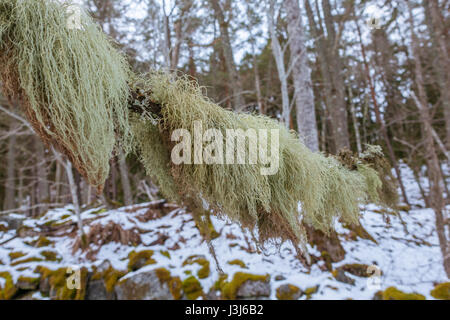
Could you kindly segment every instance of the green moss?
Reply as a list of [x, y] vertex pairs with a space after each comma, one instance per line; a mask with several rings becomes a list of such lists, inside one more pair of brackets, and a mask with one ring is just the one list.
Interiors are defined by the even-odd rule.
[[182, 288], [188, 300], [195, 300], [199, 298], [199, 297], [203, 295], [203, 290], [201, 285], [197, 278], [193, 277], [195, 276], [190, 276], [182, 282]]
[[232, 300], [236, 299], [236, 294], [240, 287], [247, 281], [261, 281], [265, 282], [269, 281], [270, 277], [269, 275], [257, 275], [246, 273], [240, 272], [235, 273], [231, 282], [225, 283], [222, 287], [222, 295], [224, 299], [228, 299]]
[[282, 300], [295, 300], [295, 298], [294, 297], [299, 294], [301, 290], [297, 286], [290, 284], [288, 284], [286, 288], [286, 286], [282, 286], [278, 288], [277, 287], [276, 294], [277, 299]]
[[210, 265], [209, 261], [204, 258], [200, 256], [195, 255], [189, 257], [184, 261], [182, 266], [191, 265], [195, 263], [200, 265], [201, 269], [197, 272], [197, 276], [201, 279], [207, 278], [210, 274]]
[[140, 251], [138, 252], [134, 251], [130, 252], [128, 256], [129, 260], [128, 267], [129, 271], [134, 271], [139, 269], [146, 265], [155, 264], [156, 262], [152, 257], [155, 251], [151, 250], [143, 250], [145, 251]]
[[62, 218], [59, 219], [63, 220], [68, 218], [72, 216], [70, 214], [66, 214], [60, 217]]
[[203, 215], [202, 217], [198, 217], [198, 219], [194, 214], [194, 219], [196, 226], [200, 233], [205, 239], [209, 239], [212, 240], [217, 238], [221, 235], [215, 230], [215, 228], [208, 213], [207, 215]]
[[215, 290], [219, 290], [221, 291], [224, 286], [227, 282], [228, 276], [227, 274], [221, 274], [220, 276], [219, 274], [219, 279], [215, 282], [214, 287]]
[[110, 293], [114, 291], [114, 287], [121, 277], [122, 277], [127, 273], [115, 269], [111, 266], [110, 265], [107, 269], [101, 272], [97, 271], [95, 267], [92, 277], [91, 275], [91, 280], [103, 280], [107, 292]]
[[107, 212], [107, 209], [103, 208], [100, 208], [102, 209], [91, 211], [90, 213], [95, 215], [98, 214], [99, 214]]
[[35, 257], [30, 257], [25, 259], [14, 261], [15, 262], [11, 263], [11, 266], [16, 266], [22, 264], [33, 262], [39, 262], [43, 261], [43, 259]]
[[450, 300], [450, 282], [445, 282], [447, 283], [442, 283], [435, 286], [435, 287], [431, 292], [431, 296], [432, 296], [437, 299], [446, 300]]
[[423, 295], [416, 293], [406, 293], [401, 291], [394, 287], [389, 287], [384, 291], [380, 291], [376, 293], [376, 297], [377, 299], [386, 300], [425, 300], [425, 298]]
[[19, 258], [24, 257], [26, 254], [22, 252], [18, 251], [16, 252], [12, 252], [8, 254], [11, 260], [15, 260]]
[[182, 295], [181, 291], [182, 289], [182, 282], [180, 278], [178, 277], [172, 277], [170, 271], [164, 268], [157, 268], [159, 269], [155, 269], [156, 274], [159, 279], [161, 283], [163, 283], [167, 284], [170, 291], [175, 300], [177, 300], [181, 299]]
[[38, 248], [50, 246], [53, 244], [54, 244], [54, 242], [50, 240], [46, 237], [44, 236], [40, 236], [36, 241], [32, 242], [32, 244], [33, 246]]
[[319, 286], [320, 285], [315, 285], [317, 286], [310, 287], [306, 289], [305, 290], [304, 292], [308, 300], [311, 299], [312, 295], [318, 292]]
[[40, 254], [44, 257], [46, 261], [58, 261], [58, 262], [62, 260], [58, 255], [56, 252], [48, 250], [45, 250], [40, 252]]
[[237, 265], [241, 267], [242, 268], [247, 268], [246, 264], [241, 260], [239, 259], [235, 259], [228, 262], [229, 265]]
[[169, 259], [171, 259], [171, 256], [169, 252], [167, 251], [161, 250], [160, 252], [161, 254]]
[[18, 290], [18, 289], [14, 284], [11, 274], [8, 272], [0, 272], [0, 278], [3, 278], [5, 281], [4, 287], [0, 286], [0, 300], [9, 300], [13, 298], [16, 294]]

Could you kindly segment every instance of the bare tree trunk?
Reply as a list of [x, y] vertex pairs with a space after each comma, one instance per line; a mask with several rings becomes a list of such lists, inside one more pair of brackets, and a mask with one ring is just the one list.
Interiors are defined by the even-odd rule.
[[254, 70], [255, 84], [256, 93], [257, 99], [258, 110], [260, 114], [265, 114], [265, 111], [262, 97], [261, 88], [261, 83], [259, 74], [259, 70], [257, 60], [255, 53], [253, 53]]
[[59, 201], [61, 194], [62, 175], [62, 171], [61, 164], [57, 161], [56, 160], [55, 178], [54, 183], [55, 185], [54, 189], [54, 193], [52, 202], [59, 202]]
[[171, 48], [171, 39], [169, 23], [169, 15], [168, 17], [165, 10], [166, 4], [167, 3], [163, 0], [162, 6], [163, 12], [163, 23], [164, 45], [163, 43], [164, 60], [165, 66], [167, 70], [171, 67], [171, 60], [170, 56]]
[[46, 166], [47, 164], [44, 146], [37, 136], [34, 136], [36, 152], [36, 162], [37, 182], [38, 180], [37, 187], [37, 203], [42, 205], [38, 210], [38, 214], [45, 212], [48, 208], [43, 203], [50, 203], [49, 190], [48, 175]]
[[433, 44], [432, 48], [435, 52], [438, 60], [433, 65], [438, 76], [438, 81], [441, 97], [441, 101], [444, 113], [444, 117], [446, 126], [446, 144], [448, 149], [450, 149], [450, 89], [449, 76], [450, 70], [449, 66], [450, 62], [448, 53], [449, 49], [448, 44], [448, 32], [445, 31], [445, 23], [442, 18], [437, 0], [426, 0], [424, 3], [425, 9], [429, 16], [428, 21], [428, 27]]
[[360, 155], [362, 152], [362, 147], [359, 129], [359, 125], [357, 120], [355, 108], [355, 105], [353, 101], [353, 93], [351, 87], [349, 87], [348, 90], [349, 94], [350, 106], [350, 110], [354, 129], [355, 133], [355, 138], [357, 146], [357, 150]]
[[65, 166], [67, 176], [69, 183], [71, 195], [75, 213], [77, 217], [77, 221], [79, 236], [84, 246], [84, 238], [85, 240], [83, 225], [81, 215], [81, 209], [79, 200], [78, 195], [78, 190], [77, 185], [75, 182], [73, 171], [72, 169], [72, 165], [70, 161], [66, 161]]
[[121, 151], [118, 156], [119, 169], [120, 173], [121, 181], [124, 197], [124, 203], [127, 207], [128, 206], [133, 204], [133, 200], [131, 190], [130, 180], [128, 174], [128, 169], [125, 156], [124, 155], [122, 151]]
[[290, 61], [292, 72], [295, 91], [295, 95], [297, 115], [297, 125], [300, 136], [304, 139], [306, 146], [314, 152], [319, 151], [319, 145], [314, 100], [314, 96], [311, 79], [311, 71], [308, 64], [308, 60], [306, 48], [300, 8], [297, 0], [286, 0], [285, 3], [287, 14], [287, 18], [289, 38], [290, 54], [291, 54]]
[[[16, 151], [17, 137], [14, 133], [10, 135], [8, 143], [7, 162], [7, 169], [5, 186], [5, 194], [4, 203], [3, 207], [5, 211], [10, 210], [15, 208], [15, 174], [16, 170], [15, 166], [16, 160]], [[10, 131], [13, 131], [15, 128], [15, 121], [11, 119], [10, 127]]]
[[325, 54], [328, 64], [330, 79], [332, 84], [331, 99], [330, 113], [332, 117], [332, 126], [335, 143], [335, 152], [343, 148], [350, 148], [350, 142], [348, 128], [347, 108], [345, 98], [345, 88], [344, 79], [342, 74], [343, 70], [339, 53], [338, 46], [339, 41], [334, 24], [334, 18], [331, 12], [331, 6], [329, 0], [323, 0], [322, 5], [327, 33], [328, 37], [326, 42], [327, 44], [327, 49]]
[[210, 2], [212, 6], [219, 24], [220, 31], [221, 37], [221, 42], [225, 58], [226, 65], [229, 76], [230, 84], [232, 90], [234, 109], [240, 110], [245, 104], [242, 94], [242, 86], [239, 74], [234, 60], [228, 26], [228, 22], [225, 21], [225, 17], [219, 0], [211, 0]]
[[429, 183], [429, 189], [428, 202], [435, 212], [436, 226], [440, 247], [443, 258], [444, 270], [450, 279], [450, 262], [449, 241], [446, 235], [444, 214], [445, 202], [443, 196], [444, 191], [443, 186], [444, 180], [441, 174], [439, 161], [434, 142], [432, 131], [432, 121], [428, 106], [426, 93], [424, 85], [423, 74], [418, 44], [418, 40], [415, 33], [411, 3], [407, 2], [408, 5], [411, 31], [411, 40], [412, 54], [415, 65], [415, 79], [418, 95], [412, 92], [413, 97], [419, 110], [420, 117], [423, 124], [422, 131], [424, 139], [425, 153]]
[[288, 75], [285, 68], [283, 51], [280, 44], [276, 34], [274, 17], [275, 13], [274, 4], [274, 0], [269, 0], [269, 4], [267, 10], [267, 17], [269, 26], [269, 30], [271, 37], [271, 42], [273, 54], [275, 59], [281, 85], [282, 101], [282, 114], [281, 119], [287, 128], [289, 128], [290, 122], [290, 114], [291, 108], [289, 99], [288, 88]]

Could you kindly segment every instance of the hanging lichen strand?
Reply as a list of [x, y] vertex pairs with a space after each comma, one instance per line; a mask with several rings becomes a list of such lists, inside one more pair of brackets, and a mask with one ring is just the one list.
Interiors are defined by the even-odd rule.
[[90, 184], [101, 190], [109, 172], [109, 161], [116, 142], [116, 136], [120, 136], [123, 148], [127, 149], [130, 141], [127, 104], [129, 68], [123, 56], [114, 48], [106, 36], [87, 14], [80, 10], [79, 25], [70, 25], [70, 2], [61, 3], [53, 0], [0, 0], [0, 58], [1, 80], [4, 93], [7, 97], [18, 100], [24, 108], [28, 118], [36, 131], [46, 143], [52, 145], [68, 156], [79, 171]]
[[[144, 104], [148, 101], [162, 105], [156, 117], [136, 117], [134, 129], [135, 144], [145, 167], [150, 175], [155, 177], [167, 197], [174, 198], [178, 195], [183, 199], [193, 199], [201, 206], [206, 202], [216, 214], [225, 215], [251, 229], [258, 227], [261, 241], [275, 238], [284, 240], [288, 239], [296, 242], [304, 240], [299, 214], [299, 202], [304, 221], [326, 232], [333, 228], [335, 220], [339, 218], [348, 223], [358, 223], [359, 213], [359, 205], [362, 201], [378, 199], [378, 190], [381, 184], [377, 174], [370, 166], [360, 163], [356, 170], [349, 170], [333, 157], [326, 157], [321, 154], [311, 152], [297, 137], [278, 122], [267, 117], [245, 114], [238, 114], [224, 109], [207, 99], [195, 81], [186, 77], [173, 78], [173, 76], [155, 72], [135, 81], [133, 87], [143, 95], [139, 103]], [[277, 129], [279, 133], [279, 170], [273, 175], [261, 175], [261, 165], [243, 164], [236, 165], [222, 164], [174, 164], [168, 160], [174, 143], [170, 141], [172, 133], [178, 129], [186, 129], [191, 133], [195, 131], [194, 122], [202, 122], [203, 130], [217, 129], [223, 134], [225, 146], [226, 129], [233, 129]], [[271, 150], [271, 140], [269, 135], [267, 150]], [[196, 151], [192, 147], [191, 154]]]

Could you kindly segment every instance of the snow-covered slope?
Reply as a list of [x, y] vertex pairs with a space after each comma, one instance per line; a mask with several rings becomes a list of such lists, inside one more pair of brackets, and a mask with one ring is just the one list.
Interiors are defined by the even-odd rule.
[[[251, 234], [242, 230], [238, 225], [213, 217], [212, 222], [215, 229], [220, 235], [212, 241], [220, 266], [230, 279], [237, 272], [270, 276], [271, 299], [276, 299], [276, 289], [284, 284], [293, 284], [304, 291], [309, 288], [317, 288], [317, 292], [303, 296], [299, 299], [372, 299], [375, 292], [394, 286], [402, 291], [419, 293], [432, 300], [430, 293], [436, 283], [448, 282], [442, 264], [442, 259], [434, 224], [434, 214], [431, 209], [425, 208], [417, 186], [408, 168], [402, 168], [413, 208], [408, 211], [400, 211], [400, 217], [372, 204], [361, 207], [362, 225], [375, 241], [356, 237], [350, 230], [338, 225], [338, 234], [346, 253], [345, 259], [332, 265], [334, 270], [354, 264], [372, 265], [373, 277], [356, 276], [346, 271], [347, 282], [355, 281], [352, 285], [336, 280], [336, 274], [327, 270], [323, 261], [314, 264], [308, 271], [296, 257], [294, 248], [288, 242], [281, 246], [267, 245], [260, 254], [253, 244]], [[85, 233], [89, 234], [92, 228], [98, 232], [98, 240], [91, 234], [91, 244], [88, 251], [73, 250], [77, 238], [74, 225], [76, 221], [71, 206], [50, 211], [42, 218], [25, 220], [20, 236], [0, 246], [0, 272], [9, 271], [15, 283], [20, 277], [33, 277], [36, 266], [44, 266], [53, 270], [61, 267], [84, 266], [90, 269], [101, 264], [105, 260], [109, 260], [114, 268], [128, 273], [122, 279], [130, 278], [135, 274], [163, 267], [182, 280], [198, 272], [203, 265], [185, 263], [189, 257], [196, 255], [204, 257], [210, 264], [210, 275], [199, 280], [204, 291], [208, 292], [219, 278], [214, 260], [191, 215], [181, 208], [161, 202], [153, 202], [107, 211], [101, 208], [86, 210], [82, 215], [85, 225]], [[154, 263], [145, 266], [134, 272], [128, 272], [129, 252], [153, 249]], [[123, 244], [106, 239], [102, 231], [113, 225], [118, 227], [128, 234], [122, 236], [122, 242], [129, 237], [139, 244]], [[15, 231], [0, 231], [0, 243], [14, 237]], [[37, 243], [39, 237], [35, 231], [47, 231], [48, 236]], [[320, 253], [314, 247], [309, 247], [311, 254], [319, 257]], [[5, 280], [0, 277], [0, 287], [5, 286]], [[159, 212], [166, 212], [166, 216], [158, 217]], [[33, 297], [42, 298], [37, 292]], [[229, 264], [233, 259], [235, 264]]]

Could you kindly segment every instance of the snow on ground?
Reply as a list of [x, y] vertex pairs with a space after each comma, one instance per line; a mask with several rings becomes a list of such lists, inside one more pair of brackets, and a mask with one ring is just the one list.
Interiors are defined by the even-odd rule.
[[[213, 217], [212, 223], [221, 236], [212, 241], [221, 267], [226, 274], [231, 275], [239, 271], [262, 275], [271, 274], [272, 293], [271, 298], [275, 300], [275, 289], [283, 284], [293, 284], [304, 290], [319, 285], [318, 291], [311, 299], [371, 299], [375, 292], [394, 286], [406, 292], [418, 292], [431, 299], [430, 292], [435, 284], [448, 281], [442, 266], [442, 258], [434, 225], [434, 214], [431, 209], [425, 208], [411, 170], [402, 164], [402, 171], [412, 208], [408, 211], [401, 211], [399, 216], [387, 213], [384, 209], [371, 204], [361, 207], [362, 225], [377, 242], [359, 238], [353, 240], [348, 236], [350, 231], [338, 225], [337, 230], [347, 255], [343, 261], [333, 264], [333, 269], [346, 264], [358, 263], [377, 266], [381, 275], [367, 278], [346, 274], [356, 281], [354, 285], [338, 282], [329, 271], [324, 271], [323, 263], [314, 264], [309, 272], [295, 257], [295, 250], [290, 244], [284, 244], [280, 247], [273, 245], [267, 245], [263, 253], [257, 253], [251, 240], [251, 234], [242, 230], [237, 224]], [[153, 257], [158, 263], [146, 266], [135, 272], [139, 272], [165, 266], [173, 275], [185, 279], [189, 270], [195, 275], [200, 266], [196, 264], [183, 266], [183, 262], [192, 255], [204, 255], [211, 263], [211, 275], [205, 279], [199, 279], [205, 290], [213, 286], [218, 277], [214, 261], [190, 214], [181, 209], [173, 207], [171, 212], [164, 217], [144, 222], [139, 219], [154, 202], [107, 211], [103, 208], [95, 208], [82, 213], [83, 220], [86, 221], [85, 233], [95, 224], [106, 225], [112, 221], [126, 230], [138, 228], [143, 243], [135, 247], [112, 242], [95, 249], [99, 249], [93, 261], [88, 259], [86, 253], [72, 250], [75, 240], [74, 236], [48, 237], [55, 244], [50, 244], [46, 247], [37, 248], [31, 245], [38, 237], [16, 238], [0, 246], [0, 271], [10, 271], [15, 281], [20, 276], [31, 276], [36, 266], [41, 265], [54, 269], [61, 267], [98, 265], [108, 259], [116, 269], [127, 270], [128, 252], [152, 249], [155, 253]], [[55, 222], [66, 224], [77, 222], [71, 205], [61, 208], [52, 210], [38, 220], [30, 219], [25, 221], [25, 227], [36, 230]], [[14, 265], [19, 260], [40, 257], [43, 250], [54, 250], [61, 261], [31, 261]], [[0, 243], [15, 236], [15, 231], [0, 232]], [[239, 258], [246, 264], [246, 268], [227, 263]], [[23, 252], [24, 256], [14, 260], [8, 255], [12, 252]], [[153, 244], [162, 234], [169, 237], [160, 244]], [[311, 254], [320, 256], [316, 249], [309, 247]], [[283, 276], [284, 280], [276, 281], [276, 276]], [[166, 256], [165, 251], [170, 252], [170, 257]], [[132, 276], [132, 272], [124, 277]]]

